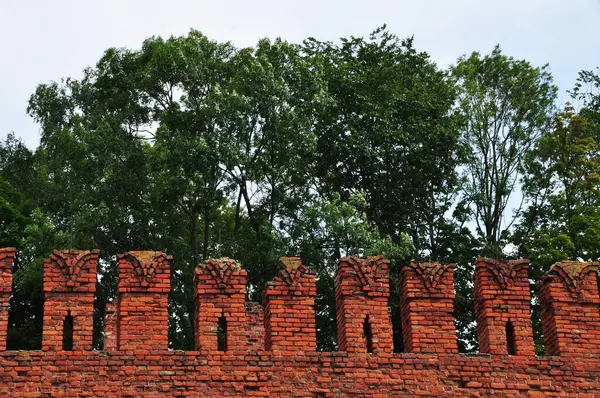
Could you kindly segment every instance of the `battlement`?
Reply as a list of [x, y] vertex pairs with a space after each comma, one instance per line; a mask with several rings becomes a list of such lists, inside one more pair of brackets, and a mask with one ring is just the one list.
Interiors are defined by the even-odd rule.
[[[172, 257], [156, 251], [131, 251], [117, 256], [118, 264], [118, 296], [116, 310], [116, 346], [118, 350], [148, 350], [159, 349], [166, 350], [168, 346], [168, 295], [170, 291], [170, 269]], [[108, 346], [115, 345], [110, 341]]]
[[168, 304], [172, 258], [159, 251], [134, 251], [118, 255], [118, 297], [105, 308], [104, 351], [91, 351], [92, 322], [99, 251], [54, 251], [44, 263], [43, 288], [45, 297], [42, 351], [19, 352], [5, 351], [8, 307], [16, 249], [8, 248], [0, 250], [0, 395], [45, 396], [76, 396], [80, 394], [107, 396], [356, 396], [429, 396], [600, 395], [600, 297], [597, 278], [599, 263], [558, 262], [538, 283], [542, 326], [549, 356], [534, 356], [530, 312], [531, 302], [526, 260], [502, 261], [480, 258], [475, 263], [474, 297], [481, 354], [458, 354], [453, 316], [454, 305], [453, 264], [413, 263], [401, 267], [398, 284], [405, 353], [393, 353], [389, 300], [390, 294], [389, 262], [381, 256], [341, 258], [334, 277], [339, 350], [333, 353], [316, 352], [315, 299], [317, 293], [315, 275], [298, 257], [281, 257], [278, 275], [264, 287], [263, 304], [246, 302], [247, 274], [240, 263], [229, 258], [209, 259], [194, 270], [196, 352], [168, 351]]
[[530, 312], [530, 305], [531, 301], [528, 274], [528, 260], [499, 261], [482, 258], [478, 258], [475, 263], [475, 285], [474, 292], [475, 310], [480, 352], [494, 354], [526, 355], [530, 356], [534, 354], [534, 350]]
[[314, 351], [316, 347], [316, 329], [314, 308], [316, 293], [316, 287], [315, 272], [303, 265], [299, 257], [281, 257], [280, 262], [280, 271], [273, 281], [267, 283], [263, 293], [265, 337], [265, 349], [288, 352], [292, 354], [298, 351]]
[[453, 353], [458, 352], [453, 315], [454, 292], [453, 277], [454, 264], [443, 265], [436, 262], [413, 263], [401, 268], [400, 279], [402, 328], [405, 351], [410, 352]]
[[45, 298], [43, 322], [42, 350], [58, 350], [62, 349], [77, 350], [91, 350], [93, 345], [93, 328], [94, 296], [96, 284], [99, 250], [70, 250], [62, 251], [54, 250], [50, 256], [43, 263], [43, 289]]
[[553, 265], [550, 271], [537, 283], [542, 311], [541, 313], [542, 329], [546, 344], [546, 348], [549, 355], [559, 355], [576, 357], [593, 354], [600, 355], [600, 316], [599, 311], [600, 299], [598, 285], [598, 275], [599, 263], [561, 262]]

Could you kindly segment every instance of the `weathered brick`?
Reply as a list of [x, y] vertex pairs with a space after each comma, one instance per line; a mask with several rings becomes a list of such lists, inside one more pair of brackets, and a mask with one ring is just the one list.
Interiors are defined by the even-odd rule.
[[8, 319], [9, 302], [11, 293], [12, 283], [13, 264], [16, 254], [16, 248], [0, 248], [0, 351], [5, 350], [6, 346]]
[[513, 351], [512, 355], [523, 355], [534, 356], [534, 351], [530, 313], [530, 306], [531, 300], [528, 273], [528, 260], [520, 260], [499, 261], [485, 258], [477, 258], [475, 265], [474, 299], [480, 352], [495, 354], [508, 354], [509, 348]]
[[149, 251], [131, 251], [127, 253], [118, 255], [118, 268], [119, 280], [118, 284], [117, 321], [116, 345], [119, 350], [139, 350], [143, 349], [154, 350], [168, 348], [168, 297], [170, 290], [170, 266], [173, 258], [161, 252]]
[[334, 278], [337, 312], [338, 342], [340, 350], [351, 352], [391, 353], [393, 349], [392, 338], [392, 329], [388, 301], [390, 288], [388, 271], [389, 261], [380, 256], [366, 257], [348, 257], [340, 259]]
[[92, 350], [93, 328], [94, 298], [96, 283], [99, 250], [82, 251], [78, 250], [54, 250], [50, 256], [44, 262], [43, 271], [44, 309], [42, 343], [42, 350], [63, 350], [63, 327], [67, 319], [72, 319], [72, 350]]
[[405, 352], [458, 353], [453, 315], [454, 309], [454, 297], [453, 274], [454, 264], [444, 265], [434, 262], [429, 263], [412, 263], [401, 268], [400, 275], [400, 287], [401, 296], [400, 307], [402, 323], [402, 333]]
[[600, 355], [600, 315], [599, 311], [600, 299], [598, 285], [598, 271], [600, 263], [596, 262], [584, 263], [583, 262], [561, 262], [554, 264], [548, 274], [543, 277], [538, 283], [538, 287], [541, 307], [541, 322], [548, 355], [574, 356], [578, 357], [582, 355], [595, 354]]
[[[454, 396], [458, 397], [563, 396], [600, 397], [599, 317], [597, 310], [600, 300], [596, 278], [598, 263], [557, 263], [539, 285], [543, 326], [550, 356], [536, 357], [527, 349], [532, 335], [526, 324], [516, 329], [517, 355], [507, 355], [505, 319], [517, 322], [528, 319], [529, 300], [526, 261], [507, 262], [479, 259], [476, 264], [475, 289], [478, 316], [488, 340], [480, 343], [487, 353], [465, 355], [456, 353], [455, 332], [452, 325], [452, 267], [435, 263], [413, 264], [401, 268], [399, 284], [407, 353], [392, 353], [388, 303], [389, 295], [388, 263], [381, 257], [342, 259], [336, 272], [335, 284], [340, 342], [339, 352], [317, 352], [315, 345], [314, 302], [316, 291], [314, 273], [301, 264], [300, 258], [282, 258], [280, 274], [265, 288], [264, 309], [257, 303], [245, 303], [246, 274], [239, 263], [229, 259], [209, 260], [196, 269], [195, 280], [198, 351], [171, 351], [167, 349], [167, 307], [171, 258], [159, 252], [132, 252], [119, 256], [119, 298], [106, 306], [104, 351], [92, 351], [86, 342], [92, 329], [75, 328], [73, 351], [61, 351], [62, 330], [53, 317], [44, 326], [45, 351], [0, 351], [0, 396], [33, 397], [64, 397], [87, 396], [126, 397], [187, 396], [225, 397], [230, 396], [344, 397]], [[44, 289], [49, 306], [44, 313], [70, 311], [77, 318], [92, 312], [98, 251], [56, 251], [44, 264]], [[0, 249], [0, 300], [8, 301], [15, 249]], [[227, 350], [216, 351], [215, 323], [220, 316], [227, 317]], [[366, 353], [365, 318], [372, 331], [372, 353]]]
[[265, 346], [266, 350], [284, 351], [293, 355], [298, 351], [314, 351], [316, 347], [316, 337], [314, 305], [316, 290], [315, 272], [302, 264], [300, 257], [281, 257], [280, 262], [280, 271], [278, 276], [265, 287], [263, 295], [265, 334]]

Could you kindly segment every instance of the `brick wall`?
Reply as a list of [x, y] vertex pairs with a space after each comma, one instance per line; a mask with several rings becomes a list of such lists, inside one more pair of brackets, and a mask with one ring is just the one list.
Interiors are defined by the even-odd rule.
[[117, 349], [124, 351], [131, 350], [166, 350], [168, 346], [168, 296], [170, 289], [170, 266], [172, 258], [161, 252], [149, 251], [131, 251], [117, 256], [118, 262], [118, 276], [119, 274], [116, 325], [114, 336], [117, 342], [108, 342], [110, 347], [116, 345]]
[[[477, 259], [475, 278], [475, 300], [482, 354], [457, 354], [454, 328], [452, 322], [453, 266], [434, 263], [412, 264], [401, 268], [399, 285], [405, 353], [393, 353], [388, 303], [389, 293], [388, 261], [380, 257], [342, 259], [335, 274], [335, 282], [340, 348], [339, 352], [315, 352], [315, 276], [297, 257], [282, 258], [279, 275], [265, 288], [263, 304], [245, 302], [246, 274], [239, 262], [225, 258], [210, 260], [196, 268], [195, 279], [197, 351], [171, 351], [167, 349], [167, 305], [171, 258], [159, 252], [132, 252], [119, 256], [119, 297], [106, 308], [104, 351], [90, 351], [88, 321], [94, 311], [88, 301], [94, 294], [98, 251], [55, 251], [44, 264], [44, 291], [46, 296], [43, 351], [0, 351], [0, 396], [46, 397], [77, 396], [144, 397], [171, 396], [265, 396], [310, 397], [366, 396], [373, 397], [426, 396], [557, 396], [600, 397], [599, 300], [596, 263], [558, 263], [539, 283], [543, 327], [550, 356], [538, 357], [533, 355], [526, 260], [508, 262]], [[14, 249], [0, 249], [0, 315], [10, 289]], [[63, 350], [64, 317], [73, 316], [73, 350]], [[0, 335], [5, 340], [6, 317], [0, 316]], [[225, 337], [227, 344], [221, 345], [218, 340]]]
[[476, 260], [474, 297], [478, 336], [480, 352], [494, 354], [508, 354], [510, 350], [512, 355], [534, 355], [534, 350], [530, 312], [530, 304], [531, 300], [528, 273], [528, 261], [524, 260], [500, 261], [480, 258]]
[[0, 248], [0, 351], [6, 349], [9, 303], [12, 286], [12, 272], [13, 264], [16, 253], [16, 248]]
[[430, 263], [411, 264], [401, 268], [400, 277], [402, 332], [405, 352], [438, 353], [457, 353], [458, 351], [453, 315], [453, 304], [455, 296], [453, 282], [453, 264], [445, 265], [436, 262]]

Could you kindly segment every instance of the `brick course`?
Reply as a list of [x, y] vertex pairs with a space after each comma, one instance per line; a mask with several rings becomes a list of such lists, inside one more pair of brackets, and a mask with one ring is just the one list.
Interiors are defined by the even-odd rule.
[[[487, 259], [477, 259], [475, 294], [479, 304], [478, 320], [487, 325], [480, 335], [488, 335], [487, 353], [465, 355], [456, 353], [454, 329], [451, 323], [452, 267], [434, 263], [414, 264], [401, 268], [401, 310], [410, 353], [392, 353], [388, 302], [389, 289], [388, 262], [381, 257], [341, 259], [335, 278], [340, 346], [339, 352], [315, 352], [314, 298], [316, 293], [314, 273], [297, 258], [282, 258], [280, 274], [265, 289], [263, 304], [244, 302], [246, 274], [238, 262], [228, 259], [213, 259], [199, 266], [195, 273], [197, 335], [199, 343], [198, 351], [171, 351], [166, 348], [167, 304], [171, 258], [159, 252], [132, 252], [119, 256], [119, 298], [106, 307], [104, 351], [91, 351], [81, 340], [88, 332], [77, 328], [72, 339], [79, 341], [72, 351], [64, 351], [58, 342], [62, 332], [46, 333], [43, 351], [0, 351], [0, 396], [39, 397], [68, 397], [101, 396], [112, 397], [205, 396], [350, 397], [454, 396], [461, 397], [515, 396], [532, 397], [561, 396], [600, 397], [599, 296], [596, 278], [598, 263], [558, 263], [539, 284], [543, 326], [550, 356], [536, 357], [528, 347], [531, 336], [522, 337], [528, 304], [525, 290], [527, 262], [497, 262]], [[89, 295], [98, 255], [97, 251], [55, 251], [44, 267], [44, 288], [47, 300], [78, 308], [82, 297]], [[13, 249], [0, 249], [0, 295], [10, 291]], [[216, 350], [215, 323], [221, 315], [227, 318], [228, 344], [224, 350]], [[518, 355], [507, 355], [505, 320], [509, 318], [514, 321]], [[372, 352], [367, 352], [365, 321], [369, 314]], [[6, 329], [6, 320], [0, 317], [0, 332]], [[75, 312], [75, 318], [92, 315], [93, 307], [88, 315]]]

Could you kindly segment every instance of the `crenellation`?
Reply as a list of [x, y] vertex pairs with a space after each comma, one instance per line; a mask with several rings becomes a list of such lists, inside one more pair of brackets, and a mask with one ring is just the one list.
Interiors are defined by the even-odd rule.
[[[43, 351], [0, 351], [0, 396], [291, 396], [361, 396], [382, 397], [413, 396], [600, 396], [600, 332], [598, 263], [561, 262], [554, 265], [538, 284], [548, 356], [536, 357], [533, 353], [529, 312], [530, 300], [526, 260], [502, 261], [478, 258], [475, 265], [475, 295], [481, 354], [457, 354], [453, 317], [453, 264], [413, 263], [400, 268], [399, 289], [406, 353], [392, 353], [389, 311], [389, 262], [382, 257], [342, 257], [334, 275], [340, 344], [338, 352], [316, 352], [314, 299], [316, 294], [315, 273], [297, 257], [282, 257], [278, 276], [265, 288], [263, 305], [246, 301], [246, 272], [238, 261], [227, 258], [211, 259], [199, 264], [194, 273], [198, 351], [171, 351], [167, 345], [167, 306], [172, 258], [155, 251], [129, 252], [118, 256], [119, 284], [118, 297], [105, 305], [104, 350], [91, 351], [91, 333], [98, 251], [55, 251], [44, 263], [44, 285], [45, 299]], [[0, 300], [8, 300], [16, 249], [0, 249]], [[68, 316], [72, 325], [72, 347], [65, 349], [63, 323]], [[510, 321], [514, 329], [510, 334], [505, 322]], [[514, 348], [507, 343], [512, 333]]]
[[8, 325], [8, 315], [10, 296], [12, 291], [13, 265], [16, 255], [16, 248], [0, 248], [0, 351], [5, 350], [6, 348], [6, 344]]
[[282, 351], [293, 353], [297, 351], [314, 351], [316, 347], [316, 325], [314, 308], [316, 292], [315, 272], [303, 265], [299, 257], [281, 257], [280, 262], [280, 268], [279, 275], [275, 277], [273, 281], [267, 283], [263, 293], [265, 336], [265, 346], [266, 350]]
[[117, 350], [139, 350], [168, 349], [168, 297], [170, 290], [170, 270], [172, 257], [156, 251], [131, 251], [117, 256], [119, 281], [118, 280], [117, 318], [117, 334], [116, 338]]
[[340, 259], [334, 279], [337, 312], [338, 344], [341, 351], [382, 354], [380, 353], [391, 353], [393, 349], [391, 317], [388, 302], [389, 294], [389, 261], [382, 256], [362, 257], [351, 256]]
[[239, 262], [226, 258], [209, 259], [195, 269], [194, 273], [196, 304], [196, 349], [203, 351], [244, 351], [247, 345], [246, 336], [246, 313], [245, 304], [247, 271], [243, 270]]
[[443, 265], [437, 262], [427, 262], [425, 263], [412, 263], [401, 268], [399, 284], [401, 294], [400, 303], [404, 349], [407, 352], [454, 353], [458, 352], [453, 314], [455, 293], [454, 294], [453, 276], [454, 264]]
[[592, 354], [600, 354], [600, 315], [599, 311], [600, 301], [598, 286], [598, 273], [600, 262], [581, 262], [567, 261], [554, 264], [549, 272], [537, 284], [540, 297], [542, 330], [548, 355], [575, 356], [575, 357]]
[[494, 354], [504, 354], [534, 356], [533, 336], [530, 313], [531, 309], [531, 299], [528, 275], [528, 260], [513, 260], [501, 261], [484, 258], [478, 258], [475, 263], [474, 299], [480, 352]]
[[99, 250], [94, 250], [54, 250], [44, 262], [43, 271], [44, 308], [42, 342], [42, 349], [51, 351], [62, 350], [92, 350], [93, 328], [94, 298], [97, 280], [97, 270], [99, 254]]

